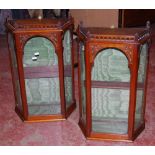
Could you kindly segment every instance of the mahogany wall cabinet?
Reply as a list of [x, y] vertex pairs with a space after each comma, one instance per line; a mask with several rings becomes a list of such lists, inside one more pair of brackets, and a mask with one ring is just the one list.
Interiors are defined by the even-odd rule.
[[79, 26], [77, 30], [78, 38], [79, 64], [79, 68], [78, 72], [79, 76], [79, 88], [80, 116], [79, 125], [87, 139], [97, 139], [118, 140], [133, 141], [145, 127], [145, 120], [144, 116], [145, 110], [147, 69], [148, 67], [148, 55], [150, 40], [150, 33], [149, 28], [125, 28], [119, 29], [97, 28], [83, 27]]
[[69, 19], [37, 19], [17, 20], [7, 21], [6, 25], [8, 30], [8, 43], [9, 47], [11, 64], [13, 84], [15, 97], [16, 105], [15, 109], [19, 116], [25, 121], [46, 121], [63, 120], [72, 112], [76, 105], [75, 100], [74, 93], [74, 76], [73, 67], [74, 61], [72, 43], [73, 23], [73, 19], [71, 18]]

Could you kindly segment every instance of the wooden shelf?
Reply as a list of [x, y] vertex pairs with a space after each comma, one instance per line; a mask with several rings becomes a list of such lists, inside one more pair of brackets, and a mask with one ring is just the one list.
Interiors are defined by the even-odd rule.
[[[128, 82], [116, 82], [102, 81], [91, 81], [91, 84], [92, 88], [100, 88], [115, 89], [123, 89], [121, 88], [126, 89], [130, 89], [130, 83]], [[144, 87], [143, 83], [138, 83], [137, 89], [138, 88], [139, 89], [143, 89]]]
[[[39, 78], [50, 78], [59, 77], [59, 71], [58, 66], [38, 66], [40, 67], [36, 66], [38, 67], [24, 67], [24, 74], [26, 79]], [[72, 66], [68, 65], [64, 67], [64, 76], [67, 77], [71, 77], [71, 67]]]

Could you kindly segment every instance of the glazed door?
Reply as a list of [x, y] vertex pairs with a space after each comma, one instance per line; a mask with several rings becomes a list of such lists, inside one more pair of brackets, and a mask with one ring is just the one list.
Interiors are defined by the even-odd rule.
[[99, 52], [95, 58], [93, 68], [92, 66], [91, 79], [91, 104], [92, 110], [91, 108], [92, 118], [92, 131], [96, 133], [100, 133], [123, 134], [127, 134], [128, 132], [128, 114], [129, 108], [130, 86], [130, 71], [128, 67], [128, 60], [126, 56], [120, 51], [119, 50], [110, 48], [111, 49], [106, 49]]
[[60, 93], [59, 74], [58, 63], [58, 59], [57, 55], [55, 51], [55, 48], [51, 41], [43, 37], [33, 37], [26, 42], [24, 49], [23, 58], [23, 62], [25, 81], [26, 92], [28, 109], [28, 114], [31, 115], [38, 115], [61, 114]]

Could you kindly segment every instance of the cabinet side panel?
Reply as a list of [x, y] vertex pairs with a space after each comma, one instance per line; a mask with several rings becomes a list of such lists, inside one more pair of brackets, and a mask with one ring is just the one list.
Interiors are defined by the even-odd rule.
[[13, 44], [15, 44], [13, 36], [11, 33], [8, 33], [8, 39], [9, 49], [11, 61], [12, 75], [13, 83], [14, 87], [14, 91], [15, 97], [16, 106], [21, 113], [23, 113], [23, 109], [21, 97], [21, 93], [19, 79], [18, 71], [17, 56], [16, 58], [17, 54], [15, 49], [15, 45]]

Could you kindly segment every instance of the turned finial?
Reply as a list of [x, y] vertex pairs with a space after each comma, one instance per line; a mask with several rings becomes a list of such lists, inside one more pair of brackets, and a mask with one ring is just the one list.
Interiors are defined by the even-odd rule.
[[150, 29], [150, 24], [151, 26], [150, 21], [147, 21], [146, 24], [146, 28], [149, 29]]
[[38, 19], [41, 20], [42, 18], [41, 14], [40, 16], [39, 14]]

